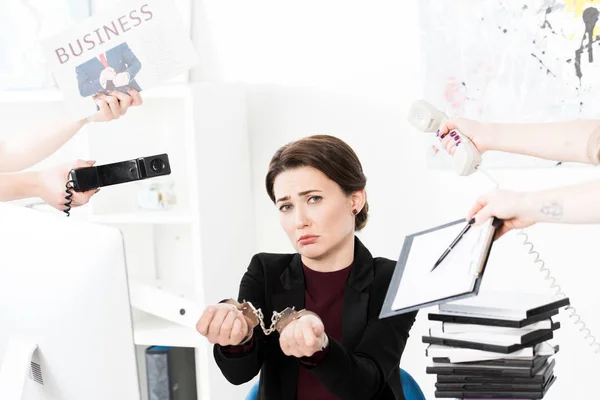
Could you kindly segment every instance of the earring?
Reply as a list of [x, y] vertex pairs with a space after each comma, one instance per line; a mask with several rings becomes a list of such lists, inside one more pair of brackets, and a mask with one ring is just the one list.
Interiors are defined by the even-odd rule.
[[354, 214], [352, 215], [357, 215], [358, 211], [355, 209], [353, 209], [352, 213]]

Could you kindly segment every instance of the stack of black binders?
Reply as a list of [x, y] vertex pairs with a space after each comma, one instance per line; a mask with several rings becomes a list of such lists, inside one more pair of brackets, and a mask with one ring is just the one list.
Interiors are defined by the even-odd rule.
[[429, 374], [437, 374], [435, 398], [486, 399], [543, 399], [557, 378], [554, 374], [555, 360], [553, 356], [559, 349], [558, 345], [550, 343], [556, 330], [560, 328], [560, 322], [556, 321], [560, 309], [569, 305], [569, 298], [557, 299], [542, 295], [515, 293], [487, 292], [477, 296], [440, 305], [438, 312], [429, 314], [430, 326], [429, 335], [422, 338], [423, 342], [429, 344], [425, 353], [431, 362], [425, 371]]

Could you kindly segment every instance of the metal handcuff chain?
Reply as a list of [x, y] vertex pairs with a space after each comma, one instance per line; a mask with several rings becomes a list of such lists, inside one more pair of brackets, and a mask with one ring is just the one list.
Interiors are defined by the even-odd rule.
[[236, 306], [235, 307], [240, 310], [249, 323], [250, 331], [259, 324], [266, 337], [276, 331], [281, 333], [286, 326], [293, 321], [305, 315], [313, 315], [320, 319], [317, 314], [311, 311], [305, 310], [296, 311], [294, 307], [286, 307], [282, 312], [273, 311], [270, 327], [267, 330], [264, 320], [262, 309], [258, 308], [258, 309], [250, 302], [244, 300], [241, 304], [231, 298], [223, 302]]

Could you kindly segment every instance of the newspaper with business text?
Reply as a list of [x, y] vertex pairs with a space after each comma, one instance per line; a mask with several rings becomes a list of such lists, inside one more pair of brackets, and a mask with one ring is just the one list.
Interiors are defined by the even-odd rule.
[[147, 89], [164, 83], [184, 73], [199, 63], [199, 58], [195, 50], [189, 34], [184, 27], [180, 16], [172, 0], [123, 0], [83, 20], [75, 26], [43, 40], [42, 45], [45, 56], [58, 86], [68, 104], [68, 109], [75, 117], [84, 118], [96, 112], [98, 108], [94, 99], [99, 93], [109, 93], [116, 90], [125, 93], [132, 89], [142, 92]]

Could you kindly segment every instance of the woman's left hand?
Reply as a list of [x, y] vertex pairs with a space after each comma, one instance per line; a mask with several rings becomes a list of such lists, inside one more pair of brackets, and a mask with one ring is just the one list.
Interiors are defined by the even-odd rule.
[[311, 356], [315, 353], [325, 348], [328, 342], [327, 336], [325, 333], [323, 322], [319, 318], [314, 315], [305, 315], [293, 321], [283, 329], [280, 335], [280, 346], [284, 354], [298, 358]]

